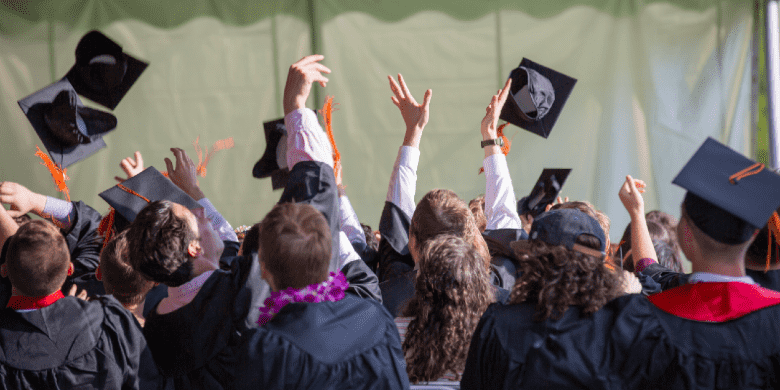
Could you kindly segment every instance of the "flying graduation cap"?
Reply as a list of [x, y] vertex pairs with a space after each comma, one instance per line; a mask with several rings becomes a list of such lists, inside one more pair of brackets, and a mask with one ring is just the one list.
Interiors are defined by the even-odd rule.
[[780, 175], [749, 159], [712, 138], [708, 138], [700, 147], [672, 182], [687, 190], [684, 202], [685, 211], [693, 223], [707, 235], [719, 242], [732, 245], [747, 242], [756, 230], [762, 228], [780, 205]]
[[25, 114], [55, 163], [64, 168], [93, 154], [107, 145], [102, 139], [102, 135], [116, 128], [117, 120], [115, 116], [109, 113], [86, 107], [82, 103], [73, 87], [67, 79], [62, 79], [18, 101], [19, 106]]
[[563, 107], [572, 91], [577, 80], [561, 73], [538, 64], [530, 60], [523, 58], [519, 66], [511, 72], [509, 78], [513, 80], [510, 89], [510, 95], [500, 114], [500, 118], [547, 139]]
[[263, 123], [266, 144], [264, 152], [261, 158], [253, 167], [252, 175], [256, 178], [264, 178], [271, 177], [272, 185], [273, 190], [284, 188], [287, 182], [290, 170], [287, 166], [287, 161], [286, 157], [287, 153], [287, 134], [283, 118]]
[[89, 31], [79, 42], [76, 48], [76, 63], [69, 71], [66, 76], [79, 94], [108, 108], [114, 110], [118, 104], [148, 65], [148, 64], [124, 53], [122, 47], [100, 32], [96, 31]]
[[517, 212], [521, 215], [529, 213], [534, 217], [544, 212], [547, 205], [553, 203], [559, 194], [564, 183], [572, 169], [550, 169], [548, 168], [543, 170], [533, 189], [529, 195], [519, 200], [517, 204]]

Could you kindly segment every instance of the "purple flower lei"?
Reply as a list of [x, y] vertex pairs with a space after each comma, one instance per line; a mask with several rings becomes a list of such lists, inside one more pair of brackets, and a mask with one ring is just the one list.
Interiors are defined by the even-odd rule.
[[330, 272], [328, 278], [323, 282], [310, 285], [300, 289], [296, 289], [291, 287], [280, 291], [272, 292], [259, 309], [261, 314], [257, 322], [258, 325], [262, 326], [268, 322], [285, 306], [290, 303], [299, 302], [317, 303], [325, 301], [334, 302], [339, 301], [345, 297], [345, 290], [350, 286], [342, 272]]

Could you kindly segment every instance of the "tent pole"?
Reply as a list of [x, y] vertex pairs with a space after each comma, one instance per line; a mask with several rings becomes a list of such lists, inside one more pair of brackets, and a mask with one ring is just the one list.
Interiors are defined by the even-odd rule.
[[769, 163], [771, 167], [775, 169], [780, 168], [780, 53], [780, 15], [778, 12], [778, 0], [768, 0], [766, 6], [766, 61], [768, 84], [768, 108], [769, 130]]

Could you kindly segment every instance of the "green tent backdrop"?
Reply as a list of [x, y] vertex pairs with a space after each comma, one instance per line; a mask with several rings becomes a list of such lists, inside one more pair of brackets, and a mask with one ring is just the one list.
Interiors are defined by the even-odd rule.
[[251, 178], [251, 168], [265, 148], [261, 123], [283, 116], [281, 101], [288, 65], [315, 51], [325, 56], [323, 63], [333, 70], [327, 88], [316, 86], [309, 107], [321, 106], [326, 95], [333, 95], [338, 108], [333, 115], [335, 139], [342, 155], [347, 192], [361, 220], [376, 228], [385, 198], [392, 166], [403, 137], [403, 120], [391, 100], [386, 76], [403, 73], [413, 94], [420, 99], [427, 88], [433, 89], [430, 120], [422, 140], [416, 200], [432, 188], [450, 188], [467, 201], [485, 191], [484, 176], [477, 173], [482, 161], [479, 124], [490, 98], [524, 56], [579, 79], [550, 137], [546, 140], [511, 125], [506, 132], [513, 142], [508, 159], [517, 198], [525, 196], [544, 167], [573, 167], [562, 194], [574, 199], [590, 201], [612, 218], [612, 240], [618, 240], [629, 219], [616, 194], [627, 173], [647, 181], [646, 210], [660, 209], [678, 216], [683, 191], [670, 182], [705, 138], [711, 136], [747, 155], [755, 155], [752, 48], [754, 32], [754, 3], [736, 0], [708, 1], [703, 0], [455, 1], [297, 0], [284, 1], [134, 0], [1, 1], [0, 10], [0, 180], [17, 181], [40, 193], [58, 195], [48, 172], [34, 155], [36, 145], [43, 146], [15, 102], [65, 75], [74, 62], [75, 45], [87, 30], [98, 29], [122, 45], [125, 51], [151, 64], [114, 112], [120, 124], [104, 138], [109, 147], [68, 169], [71, 196], [105, 212], [108, 207], [96, 194], [114, 184], [121, 159], [140, 149], [147, 165], [163, 170], [171, 147], [181, 147], [197, 160], [192, 142], [198, 135], [203, 146], [232, 135], [237, 147], [215, 154], [200, 185], [215, 205], [234, 226], [259, 222], [281, 195], [271, 191], [270, 181]]

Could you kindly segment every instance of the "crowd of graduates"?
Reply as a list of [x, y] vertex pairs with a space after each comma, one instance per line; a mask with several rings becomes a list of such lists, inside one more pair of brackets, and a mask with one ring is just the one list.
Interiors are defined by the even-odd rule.
[[[406, 125], [392, 173], [377, 232], [361, 223], [351, 205], [332, 142], [306, 103], [314, 82], [326, 88], [329, 72], [320, 55], [310, 55], [290, 66], [284, 93], [283, 135], [265, 145], [269, 157], [255, 175], [274, 177], [285, 188], [277, 205], [256, 225], [233, 229], [198, 186], [196, 166], [184, 150], [175, 147], [163, 173], [145, 166], [140, 152], [120, 162], [127, 177], [100, 195], [112, 208], [104, 215], [80, 201], [71, 202], [31, 192], [22, 183], [0, 182], [0, 305], [0, 389], [403, 389], [412, 387], [480, 389], [531, 388], [632, 389], [780, 389], [780, 270], [777, 251], [780, 240], [780, 175], [709, 138], [674, 181], [688, 191], [681, 205], [679, 221], [665, 212], [644, 210], [644, 181], [627, 176], [616, 192], [632, 220], [619, 243], [610, 242], [610, 219], [588, 202], [557, 198], [562, 178], [549, 190], [550, 175], [542, 175], [538, 192], [517, 202], [503, 148], [498, 120], [506, 104], [516, 104], [514, 78], [487, 101], [486, 115], [478, 125], [483, 139], [485, 194], [469, 203], [448, 189], [433, 189], [415, 203], [418, 160], [433, 91], [427, 90], [418, 103], [400, 75], [388, 78], [393, 99]], [[538, 73], [527, 70], [525, 82], [553, 90], [557, 84], [540, 82]], [[529, 91], [538, 115], [543, 117], [545, 93]], [[683, 274], [682, 255], [691, 261], [693, 273]]]

